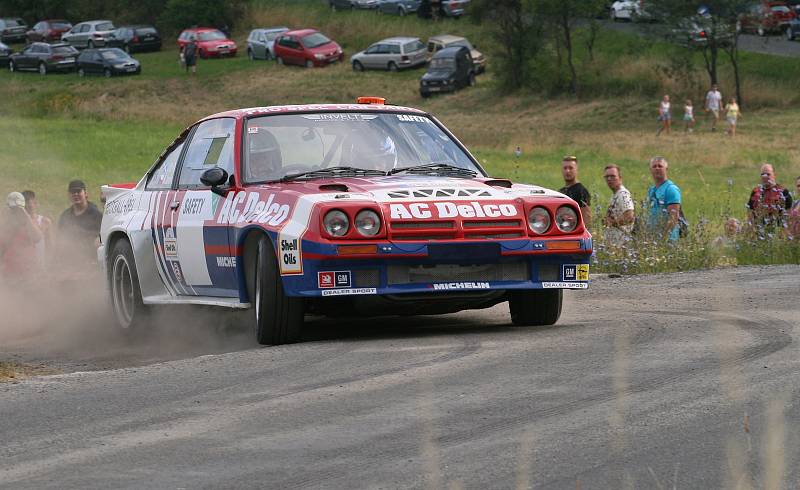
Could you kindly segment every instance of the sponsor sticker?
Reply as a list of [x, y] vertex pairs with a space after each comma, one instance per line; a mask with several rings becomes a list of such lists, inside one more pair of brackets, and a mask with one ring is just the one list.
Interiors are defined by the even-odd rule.
[[542, 282], [542, 288], [547, 289], [588, 289], [588, 283], [584, 282]]
[[352, 284], [350, 271], [322, 271], [318, 273], [318, 285], [320, 289], [331, 288], [350, 288]]
[[425, 123], [434, 124], [433, 121], [426, 117], [413, 115], [401, 114], [397, 114], [397, 120], [405, 122], [420, 122]]
[[257, 134], [259, 131], [259, 127], [255, 126], [249, 126], [248, 129], [248, 134]]
[[327, 289], [321, 291], [322, 296], [330, 296], [353, 295], [368, 295], [377, 294], [377, 288], [355, 288], [353, 289]]
[[236, 257], [234, 256], [220, 256], [216, 258], [217, 266], [223, 268], [235, 268], [237, 264]]
[[280, 238], [280, 245], [281, 267], [282, 272], [302, 273], [302, 267], [300, 255], [300, 238]]
[[490, 282], [454, 282], [452, 283], [436, 283], [432, 284], [433, 290], [454, 290], [477, 289], [490, 289]]
[[256, 223], [277, 226], [281, 224], [288, 218], [290, 210], [289, 205], [274, 202], [275, 194], [262, 194], [258, 192], [251, 192], [242, 191], [235, 193], [230, 193], [225, 200], [217, 220], [217, 224]]
[[320, 122], [325, 122], [334, 121], [339, 122], [343, 121], [348, 122], [361, 122], [373, 120], [379, 116], [375, 115], [369, 115], [354, 113], [323, 113], [319, 114], [310, 114], [300, 116], [305, 119]]
[[467, 218], [484, 218], [515, 217], [519, 214], [516, 206], [510, 203], [494, 204], [484, 204], [477, 201], [472, 201], [468, 203], [440, 202], [428, 203], [390, 203], [390, 215], [392, 219], [445, 219], [458, 217]]
[[164, 247], [164, 251], [165, 257], [169, 260], [177, 260], [178, 253], [177, 246], [177, 242], [173, 228], [167, 228], [165, 231]]
[[562, 267], [562, 277], [564, 281], [589, 281], [589, 264], [564, 264]]
[[114, 200], [106, 204], [105, 209], [105, 214], [109, 215], [126, 214], [132, 212], [134, 208], [135, 197], [131, 195], [131, 196], [122, 197]]

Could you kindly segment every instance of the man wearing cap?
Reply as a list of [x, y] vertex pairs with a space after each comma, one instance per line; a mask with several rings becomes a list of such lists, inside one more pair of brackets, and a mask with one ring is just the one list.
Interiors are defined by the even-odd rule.
[[94, 204], [88, 200], [88, 196], [84, 182], [80, 180], [74, 180], [69, 183], [68, 190], [71, 206], [61, 214], [58, 225], [60, 238], [59, 243], [59, 252], [67, 259], [75, 259], [96, 260], [96, 250], [102, 218], [102, 214]]
[[562, 175], [566, 184], [558, 191], [566, 195], [578, 203], [586, 227], [590, 227], [591, 221], [590, 196], [589, 192], [578, 180], [577, 157], [573, 156], [565, 156], [562, 160]]
[[37, 270], [36, 249], [36, 244], [42, 240], [42, 234], [37, 226], [25, 209], [25, 198], [20, 192], [11, 192], [7, 197], [7, 211], [2, 222], [0, 233], [0, 267], [2, 271], [1, 277], [6, 280], [30, 277]]

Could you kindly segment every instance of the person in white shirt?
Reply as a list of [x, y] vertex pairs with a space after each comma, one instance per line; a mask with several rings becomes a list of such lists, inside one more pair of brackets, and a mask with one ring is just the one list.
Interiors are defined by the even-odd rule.
[[635, 216], [635, 207], [630, 192], [623, 186], [620, 168], [613, 163], [604, 168], [604, 179], [613, 193], [606, 215], [603, 220], [605, 227], [604, 233], [606, 244], [612, 247], [622, 247], [630, 239], [634, 224]]
[[684, 114], [685, 132], [692, 133], [695, 122], [693, 107], [692, 101], [688, 98], [685, 103], [684, 110]]
[[661, 123], [661, 125], [657, 131], [656, 136], [660, 135], [662, 131], [666, 131], [667, 134], [669, 134], [671, 130], [671, 108], [670, 99], [669, 95], [664, 95], [659, 107], [659, 114], [658, 119]]
[[718, 89], [717, 84], [713, 84], [711, 90], [709, 90], [706, 96], [705, 107], [706, 114], [710, 112], [713, 116], [711, 130], [716, 132], [716, 125], [719, 119], [722, 108], [722, 96]]

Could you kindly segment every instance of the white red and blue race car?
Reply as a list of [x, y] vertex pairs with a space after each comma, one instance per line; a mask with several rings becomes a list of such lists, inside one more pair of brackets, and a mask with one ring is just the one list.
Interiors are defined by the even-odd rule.
[[558, 192], [490, 177], [471, 154], [435, 117], [416, 109], [385, 105], [380, 98], [360, 98], [358, 104], [277, 106], [237, 110], [206, 117], [182, 132], [138, 183], [103, 186], [106, 202], [98, 257], [105, 268], [115, 316], [121, 327], [130, 331], [143, 327], [150, 305], [199, 304], [252, 310], [257, 341], [265, 345], [299, 341], [305, 313], [341, 316], [435, 314], [489, 307], [508, 300], [514, 325], [553, 325], [561, 314], [562, 290], [587, 288], [592, 241], [575, 202]]

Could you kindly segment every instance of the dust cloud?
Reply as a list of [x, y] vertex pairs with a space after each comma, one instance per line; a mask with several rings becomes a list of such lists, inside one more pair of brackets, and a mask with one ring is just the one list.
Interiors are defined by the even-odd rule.
[[107, 293], [103, 273], [98, 269], [66, 276], [57, 274], [32, 280], [0, 283], [0, 361], [43, 365], [61, 372], [68, 372], [120, 368], [252, 348], [256, 346], [250, 330], [248, 313], [200, 307], [174, 306], [151, 309], [146, 328], [135, 335], [126, 335], [116, 324]]

